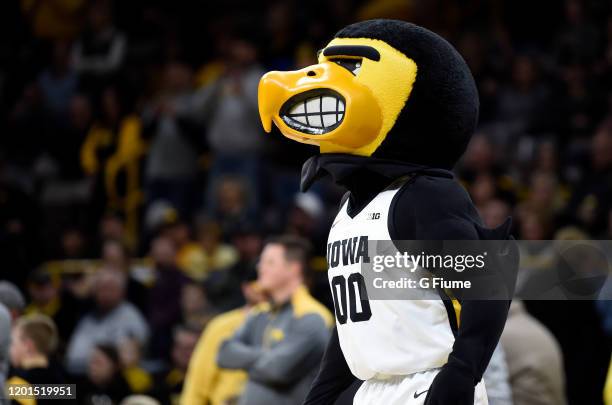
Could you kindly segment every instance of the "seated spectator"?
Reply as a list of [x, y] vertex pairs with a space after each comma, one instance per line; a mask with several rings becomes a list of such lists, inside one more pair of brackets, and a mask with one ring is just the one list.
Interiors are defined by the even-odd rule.
[[96, 344], [118, 344], [127, 337], [131, 337], [143, 344], [147, 341], [149, 334], [149, 328], [144, 318], [134, 305], [125, 300], [126, 280], [125, 275], [115, 270], [102, 268], [94, 275], [93, 288], [93, 293], [95, 304], [95, 309], [83, 317], [78, 323], [67, 347], [66, 360], [68, 371], [73, 374], [80, 375], [85, 373], [88, 360]]
[[131, 393], [129, 386], [122, 375], [119, 357], [117, 350], [114, 345], [99, 344], [94, 347], [88, 360], [87, 372], [86, 378], [77, 384], [78, 388], [78, 403], [82, 405], [95, 405], [99, 404], [112, 405], [119, 404], [120, 401]]
[[241, 177], [228, 175], [218, 179], [211, 193], [213, 197], [212, 202], [208, 207], [214, 218], [221, 226], [222, 234], [229, 235], [246, 222], [252, 221], [254, 217], [249, 207], [250, 201], [254, 198], [248, 186], [245, 178]]
[[121, 373], [128, 384], [132, 393], [145, 393], [151, 390], [153, 383], [153, 379], [151, 375], [141, 364], [142, 346], [136, 339], [130, 338], [126, 338], [117, 347], [121, 365]]
[[244, 280], [241, 290], [246, 302], [245, 306], [224, 313], [211, 320], [202, 334], [193, 353], [185, 379], [181, 400], [185, 404], [203, 404], [220, 405], [236, 402], [243, 390], [247, 379], [246, 371], [238, 370], [222, 369], [217, 366], [216, 358], [221, 343], [226, 339], [231, 337], [243, 324], [250, 310], [256, 305], [262, 302], [265, 298], [256, 282]]
[[105, 241], [110, 240], [120, 241], [122, 243], [126, 243], [126, 227], [125, 220], [120, 213], [112, 211], [106, 211], [98, 223], [98, 239], [97, 244], [101, 246]]
[[[45, 171], [45, 187], [43, 194], [45, 202], [65, 203], [72, 201], [82, 203], [88, 196], [88, 192], [80, 191], [79, 186], [85, 177], [81, 165], [80, 156], [80, 149], [84, 138], [88, 133], [95, 110], [89, 98], [81, 94], [75, 92], [67, 99], [66, 111], [61, 116], [57, 116], [54, 121], [47, 124], [49, 128], [46, 137], [40, 141], [45, 142], [44, 147], [46, 151], [45, 157], [48, 167]], [[67, 193], [63, 187], [68, 186], [73, 193]]]
[[217, 359], [219, 367], [246, 370], [249, 376], [245, 391], [238, 403], [243, 404], [294, 404], [301, 403], [305, 397], [313, 380], [330, 333], [333, 318], [327, 309], [310, 295], [303, 283], [307, 268], [309, 247], [307, 243], [301, 239], [289, 235], [272, 239], [264, 247], [258, 267], [258, 282], [270, 301], [259, 306], [247, 319], [244, 325], [229, 339], [222, 343]]
[[87, 247], [87, 242], [84, 230], [80, 226], [71, 225], [64, 228], [60, 237], [58, 251], [55, 258], [62, 260], [69, 260], [84, 259], [88, 257], [89, 253]]
[[126, 244], [114, 239], [109, 239], [103, 242], [102, 249], [102, 267], [112, 268], [125, 274], [127, 278], [127, 298], [132, 303], [141, 311], [145, 311], [147, 307], [148, 289], [142, 282], [134, 277], [132, 271], [131, 254]]
[[488, 201], [482, 208], [479, 213], [484, 223], [487, 227], [492, 229], [502, 225], [505, 220], [510, 216], [511, 212], [511, 208], [509, 203], [500, 198], [495, 198]]
[[221, 230], [219, 226], [216, 222], [209, 220], [201, 220], [197, 226], [197, 242], [182, 244], [177, 257], [179, 265], [192, 279], [201, 281], [204, 280], [213, 272], [226, 269], [235, 264], [238, 259], [238, 254], [236, 250], [232, 245], [223, 243], [222, 238]]
[[180, 298], [180, 302], [182, 315], [182, 323], [194, 327], [201, 329], [205, 326], [209, 319], [215, 315], [215, 311], [207, 300], [206, 294], [204, 288], [201, 284], [194, 282], [190, 282], [182, 287]]
[[150, 352], [153, 357], [159, 359], [167, 359], [170, 348], [172, 337], [172, 328], [181, 321], [181, 309], [179, 299], [182, 288], [189, 280], [179, 269], [176, 265], [176, 248], [170, 239], [162, 236], [157, 238], [152, 242], [151, 251], [151, 256], [154, 262], [154, 283], [149, 291], [147, 318], [152, 329], [157, 332], [151, 337]]
[[177, 251], [176, 260], [178, 267], [191, 277], [197, 273], [193, 270], [202, 266], [201, 249], [196, 241], [193, 240], [191, 226], [185, 221], [176, 218], [174, 221], [164, 226], [160, 232], [161, 236], [166, 236], [171, 239], [175, 246]]
[[10, 313], [13, 321], [17, 319], [22, 313], [25, 307], [25, 299], [19, 288], [12, 283], [8, 281], [0, 281], [0, 304], [3, 304]]
[[55, 280], [48, 272], [41, 268], [34, 271], [28, 279], [27, 290], [30, 297], [30, 302], [25, 311], [26, 314], [40, 313], [52, 318], [56, 325], [63, 344], [67, 341], [75, 326], [81, 313], [81, 309], [79, 305], [75, 305], [75, 299], [71, 299], [67, 294], [62, 294], [60, 282], [57, 278]]
[[171, 363], [169, 369], [159, 375], [157, 380], [156, 389], [158, 399], [165, 404], [179, 405], [180, 395], [183, 388], [185, 377], [191, 356], [198, 340], [201, 331], [202, 330], [184, 325], [180, 325], [174, 329], [173, 338], [173, 343], [171, 351]]
[[529, 55], [517, 55], [512, 62], [511, 81], [509, 85], [503, 87], [500, 91], [496, 115], [496, 119], [502, 123], [506, 128], [508, 135], [513, 135], [531, 128], [544, 118], [542, 115], [542, 105], [545, 105], [549, 96], [549, 92], [539, 73], [539, 69], [536, 58]]
[[596, 235], [605, 230], [609, 208], [612, 204], [612, 195], [610, 185], [612, 181], [612, 116], [608, 116], [599, 126], [591, 139], [589, 160], [587, 170], [583, 176], [583, 180], [575, 189], [568, 205], [568, 213], [576, 223], [591, 233]]
[[[9, 384], [59, 384], [65, 382], [62, 373], [56, 364], [52, 362], [50, 358], [56, 349], [58, 341], [58, 335], [56, 327], [51, 318], [40, 313], [19, 318], [13, 328], [11, 336], [10, 357], [12, 366], [11, 375], [7, 382]], [[32, 402], [28, 399], [15, 399], [14, 402], [26, 405]], [[53, 401], [41, 399], [37, 399], [36, 404], [54, 403]]]
[[566, 202], [564, 196], [563, 190], [556, 175], [552, 173], [544, 172], [533, 172], [531, 174], [529, 191], [527, 195], [527, 199], [521, 203], [517, 209], [521, 211], [527, 210], [532, 212], [551, 222], [555, 219], [555, 215], [561, 212], [564, 207]]
[[521, 301], [515, 300], [511, 305], [508, 319], [501, 338], [501, 343], [506, 355], [506, 359], [514, 404], [519, 405], [551, 404], [562, 405], [567, 403], [565, 395], [565, 378], [563, 370], [562, 354], [559, 345], [551, 333], [538, 321], [526, 311]]
[[231, 244], [236, 248], [238, 255], [238, 261], [230, 268], [226, 271], [211, 273], [205, 282], [207, 295], [214, 307], [221, 311], [228, 311], [245, 305], [245, 299], [241, 287], [246, 279], [256, 279], [256, 263], [262, 248], [263, 241], [261, 231], [252, 224], [244, 224], [232, 234]]
[[205, 263], [205, 270], [206, 274], [216, 271], [226, 269], [235, 264], [238, 259], [238, 253], [234, 247], [230, 244], [223, 243], [222, 239], [223, 235], [220, 227], [215, 221], [200, 221], [197, 225], [197, 239], [204, 255]]
[[286, 225], [285, 232], [294, 235], [299, 236], [308, 240], [314, 245], [321, 247], [326, 245], [328, 229], [324, 226], [325, 225], [325, 207], [319, 196], [313, 192], [308, 192], [304, 193], [299, 193], [295, 194], [292, 206], [290, 208], [286, 220]]

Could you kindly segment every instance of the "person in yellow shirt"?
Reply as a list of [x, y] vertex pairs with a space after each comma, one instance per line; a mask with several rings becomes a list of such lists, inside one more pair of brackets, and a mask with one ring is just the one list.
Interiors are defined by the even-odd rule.
[[233, 335], [238, 328], [243, 324], [252, 307], [263, 301], [263, 295], [256, 282], [248, 280], [242, 283], [242, 289], [246, 302], [246, 306], [218, 315], [210, 321], [199, 339], [191, 359], [185, 379], [180, 404], [185, 405], [224, 405], [236, 400], [240, 395], [247, 381], [246, 371], [222, 369], [217, 366], [216, 359], [219, 348], [222, 342]]

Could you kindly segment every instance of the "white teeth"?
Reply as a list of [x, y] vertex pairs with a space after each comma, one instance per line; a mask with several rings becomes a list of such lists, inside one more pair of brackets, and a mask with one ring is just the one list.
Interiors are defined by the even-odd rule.
[[308, 124], [306, 120], [306, 116], [302, 115], [303, 116], [296, 116], [292, 118], [294, 119], [302, 124], [306, 125]]
[[322, 129], [332, 127], [342, 120], [343, 114], [345, 110], [345, 106], [343, 101], [333, 96], [317, 96], [298, 103], [290, 108], [288, 112], [288, 118], [302, 125], [312, 128]]
[[323, 125], [321, 119], [321, 115], [319, 114], [315, 114], [317, 115], [313, 115], [309, 116], [309, 122], [310, 126], [315, 127], [323, 127]]
[[302, 103], [298, 103], [297, 105], [293, 106], [289, 112], [291, 114], [304, 114], [304, 104]]
[[316, 98], [310, 99], [306, 101], [306, 111], [309, 113], [315, 113], [320, 112], [320, 99], [321, 98], [317, 97]]
[[337, 123], [336, 117], [335, 113], [334, 115], [323, 115], [323, 126], [325, 127], [329, 127]]
[[323, 112], [329, 112], [327, 111], [335, 112], [336, 110], [336, 103], [337, 99], [328, 96], [324, 96], [322, 102], [322, 108]]

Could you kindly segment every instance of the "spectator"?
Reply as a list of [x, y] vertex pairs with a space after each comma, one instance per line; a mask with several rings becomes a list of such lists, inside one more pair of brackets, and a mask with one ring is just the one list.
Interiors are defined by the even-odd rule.
[[220, 224], [223, 235], [230, 235], [245, 223], [253, 220], [251, 211], [249, 207], [252, 203], [253, 194], [247, 184], [245, 178], [234, 176], [228, 176], [217, 179], [213, 197], [214, 200], [212, 206], [209, 206], [209, 210], [212, 210], [213, 218]]
[[125, 275], [115, 270], [102, 268], [94, 275], [93, 292], [95, 303], [95, 309], [83, 317], [78, 323], [67, 347], [66, 359], [68, 371], [73, 374], [82, 375], [86, 372], [88, 359], [97, 344], [106, 344], [117, 345], [125, 338], [132, 337], [142, 344], [146, 344], [149, 334], [149, 328], [144, 318], [133, 305], [125, 300], [126, 279]]
[[28, 280], [27, 289], [30, 298], [30, 302], [25, 311], [26, 314], [42, 314], [51, 317], [57, 327], [60, 339], [60, 346], [66, 343], [69, 338], [77, 322], [79, 317], [82, 313], [81, 308], [69, 294], [62, 294], [60, 282], [57, 277], [53, 278], [48, 272], [41, 268], [33, 271]]
[[72, 65], [82, 78], [84, 87], [96, 93], [100, 90], [101, 86], [111, 80], [123, 63], [126, 52], [126, 37], [113, 24], [110, 2], [106, 0], [97, 0], [90, 5], [88, 12], [88, 25], [86, 30], [76, 42], [72, 51]]
[[564, 141], [571, 141], [572, 143], [583, 142], [584, 138], [591, 134], [595, 127], [597, 120], [601, 118], [601, 114], [605, 112], [604, 104], [599, 90], [593, 83], [588, 80], [588, 72], [586, 66], [571, 61], [567, 66], [562, 67], [562, 72], [561, 76], [565, 88], [562, 97], [561, 105], [562, 119], [565, 121], [560, 129]]
[[328, 310], [310, 296], [303, 283], [308, 264], [308, 244], [299, 238], [285, 236], [270, 240], [264, 248], [258, 267], [258, 283], [271, 301], [262, 306], [247, 319], [245, 323], [233, 336], [221, 345], [217, 359], [219, 367], [246, 370], [250, 376], [239, 404], [298, 404], [303, 401], [316, 372], [328, 338], [332, 319]]
[[[46, 152], [45, 157], [52, 159], [47, 173], [44, 173], [49, 187], [55, 183], [60, 185], [62, 181], [71, 180], [75, 182], [84, 178], [84, 173], [79, 155], [82, 144], [88, 134], [94, 113], [90, 99], [80, 93], [72, 92], [67, 102], [65, 116], [60, 116], [50, 123], [50, 128], [46, 129], [48, 136], [44, 139]], [[49, 195], [54, 189], [50, 188], [47, 192], [47, 199], [53, 198], [55, 200], [68, 197], [60, 194], [56, 191], [53, 195]]]
[[[59, 384], [65, 381], [61, 371], [51, 358], [56, 349], [58, 341], [58, 332], [52, 319], [42, 314], [34, 314], [19, 318], [14, 325], [11, 336], [10, 355], [12, 367], [11, 376], [6, 382], [10, 384]], [[37, 403], [43, 404], [54, 403], [44, 399], [37, 399]], [[16, 401], [21, 404], [29, 403], [18, 400]]]
[[493, 199], [488, 201], [480, 211], [479, 213], [487, 227], [492, 229], [502, 225], [505, 220], [509, 217], [511, 213], [511, 209], [510, 204], [503, 200], [498, 198]]
[[565, 25], [556, 39], [557, 55], [560, 62], [576, 62], [584, 64], [591, 62], [596, 58], [600, 51], [601, 41], [601, 35], [592, 22], [586, 16], [587, 12], [585, 3], [578, 0], [564, 0]]
[[176, 248], [170, 239], [162, 236], [157, 238], [152, 242], [151, 255], [154, 262], [155, 280], [149, 291], [147, 318], [152, 329], [157, 332], [152, 336], [150, 351], [153, 357], [159, 359], [166, 359], [170, 350], [172, 335], [172, 327], [178, 324], [181, 319], [181, 308], [179, 298], [183, 287], [189, 280], [176, 265]]
[[119, 402], [130, 394], [130, 388], [121, 373], [120, 359], [117, 350], [114, 345], [98, 344], [93, 347], [90, 357], [88, 360], [87, 373], [86, 378], [78, 384], [79, 390], [78, 398], [79, 404], [86, 405], [108, 404], [111, 405], [119, 404]]
[[612, 203], [612, 117], [608, 117], [600, 124], [591, 140], [589, 161], [587, 171], [584, 175], [584, 179], [574, 192], [568, 206], [569, 213], [578, 224], [593, 234], [597, 234], [605, 229], [608, 210]]
[[141, 343], [136, 339], [128, 337], [123, 340], [117, 347], [121, 366], [121, 374], [129, 386], [132, 393], [147, 393], [153, 388], [153, 376], [142, 366], [142, 355], [143, 349]]
[[212, 319], [209, 323], [198, 341], [189, 365], [184, 384], [181, 400], [183, 404], [201, 404], [222, 405], [236, 402], [243, 391], [248, 376], [245, 371], [219, 368], [216, 361], [217, 354], [221, 345], [224, 340], [231, 337], [243, 324], [252, 308], [263, 301], [264, 297], [256, 282], [249, 281], [242, 283], [241, 291], [246, 301], [245, 306], [224, 313]]
[[111, 211], [107, 211], [102, 217], [99, 223], [98, 230], [98, 238], [101, 245], [104, 241], [111, 240], [126, 242], [125, 237], [125, 224], [124, 220], [121, 215], [116, 212]]
[[183, 286], [180, 297], [180, 301], [182, 316], [182, 323], [188, 326], [202, 329], [214, 314], [214, 310], [207, 299], [205, 290], [202, 284], [194, 282], [189, 282]]
[[180, 397], [190, 359], [199, 337], [201, 330], [196, 328], [185, 326], [187, 325], [179, 325], [174, 329], [171, 353], [171, 363], [169, 369], [158, 376], [157, 391], [157, 395], [162, 403], [179, 404]]
[[133, 276], [130, 251], [126, 245], [118, 240], [108, 239], [102, 244], [102, 267], [107, 267], [121, 272], [125, 274], [127, 278], [127, 297], [129, 301], [142, 311], [146, 310], [148, 303], [148, 296], [149, 292], [147, 287]]
[[69, 61], [69, 44], [63, 41], [59, 41], [53, 44], [53, 55], [52, 64], [49, 69], [43, 71], [39, 77], [38, 82], [41, 89], [46, 109], [60, 119], [65, 117], [68, 110], [69, 103], [73, 95], [77, 91], [78, 79], [76, 73], [70, 68]]
[[525, 210], [533, 213], [545, 219], [546, 222], [554, 222], [555, 216], [559, 214], [564, 208], [565, 203], [560, 185], [556, 175], [552, 173], [542, 172], [533, 172], [530, 177], [530, 191], [526, 200], [520, 204], [518, 210], [521, 211]]
[[286, 219], [286, 227], [285, 232], [291, 234], [307, 239], [317, 246], [325, 246], [327, 238], [327, 229], [321, 226], [323, 222], [325, 211], [323, 203], [318, 195], [312, 191], [305, 193], [299, 193], [294, 196], [294, 200]]
[[214, 212], [216, 208], [214, 196], [218, 181], [228, 175], [234, 175], [245, 179], [251, 188], [248, 193], [253, 197], [248, 208], [252, 212], [258, 210], [262, 151], [264, 145], [260, 139], [261, 128], [258, 124], [257, 109], [257, 89], [260, 78], [264, 72], [257, 62], [257, 48], [252, 39], [252, 32], [247, 35], [233, 35], [223, 46], [227, 62], [223, 73], [218, 79], [196, 91], [191, 97], [178, 100], [176, 107], [178, 113], [186, 117], [204, 122], [208, 143], [213, 154], [213, 161], [208, 176], [207, 204], [210, 212]]
[[499, 96], [499, 101], [496, 119], [504, 126], [507, 138], [505, 140], [506, 145], [512, 139], [507, 136], [515, 136], [524, 131], [530, 130], [536, 124], [536, 120], [543, 118], [537, 114], [541, 112], [541, 107], [546, 101], [549, 95], [548, 88], [544, 85], [540, 79], [539, 72], [535, 58], [525, 55], [519, 55], [514, 60], [512, 64], [512, 81], [510, 85], [502, 89]]
[[185, 243], [179, 253], [179, 263], [191, 278], [200, 281], [204, 281], [213, 272], [225, 270], [235, 264], [238, 259], [238, 254], [235, 248], [229, 244], [223, 243], [221, 229], [219, 225], [213, 221], [204, 219], [197, 222], [197, 244], [190, 245]]
[[251, 224], [244, 224], [237, 231], [233, 233], [231, 242], [238, 252], [239, 258], [237, 262], [231, 267], [225, 271], [212, 273], [207, 279], [205, 283], [208, 296], [213, 306], [221, 311], [228, 311], [245, 305], [244, 295], [241, 287], [244, 281], [255, 275], [256, 271], [256, 263], [259, 257], [262, 247], [262, 233]]
[[190, 91], [192, 82], [192, 73], [189, 67], [184, 64], [173, 62], [165, 66], [160, 93], [156, 99], [147, 104], [141, 116], [146, 130], [145, 136], [150, 138], [150, 146], [145, 169], [145, 176], [147, 180], [147, 201], [149, 205], [156, 201], [161, 200], [171, 203], [178, 211], [181, 218], [191, 218], [194, 209], [195, 183], [198, 170], [198, 142], [194, 132], [194, 126], [184, 122], [178, 115], [172, 103], [174, 99], [184, 96]]
[[546, 328], [526, 311], [521, 301], [515, 300], [511, 305], [509, 316], [501, 340], [506, 355], [514, 405], [543, 405], [554, 404], [563, 405], [567, 403], [565, 395], [565, 377], [563, 371], [562, 357], [560, 348], [556, 340]]
[[0, 280], [0, 304], [3, 304], [10, 314], [13, 321], [17, 319], [22, 313], [25, 308], [25, 299], [19, 288], [12, 283], [8, 281]]

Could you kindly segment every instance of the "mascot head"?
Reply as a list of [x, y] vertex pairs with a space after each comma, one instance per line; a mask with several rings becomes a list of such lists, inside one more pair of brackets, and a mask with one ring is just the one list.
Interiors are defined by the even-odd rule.
[[448, 42], [434, 33], [416, 25], [396, 20], [371, 20], [350, 25], [341, 30], [318, 54], [318, 64], [296, 71], [286, 72], [272, 71], [263, 76], [259, 86], [259, 110], [264, 129], [269, 133], [273, 121], [283, 135], [299, 142], [318, 145], [321, 153], [336, 153], [390, 159], [433, 167], [451, 168], [463, 153], [478, 120], [478, 93], [472, 76], [464, 60]]

